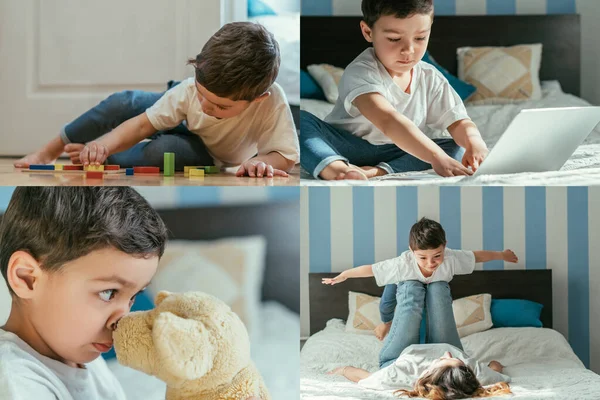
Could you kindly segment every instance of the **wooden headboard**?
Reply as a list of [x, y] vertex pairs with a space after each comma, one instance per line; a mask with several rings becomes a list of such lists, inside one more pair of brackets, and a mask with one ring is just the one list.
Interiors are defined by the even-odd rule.
[[263, 282], [263, 300], [277, 300], [291, 310], [299, 313], [300, 306], [299, 293], [300, 238], [299, 215], [299, 201], [283, 201], [264, 204], [234, 205], [211, 207], [202, 207], [157, 210], [170, 231], [170, 238], [186, 240], [213, 240], [233, 236], [242, 236], [263, 235], [267, 241], [266, 265]]
[[[579, 95], [581, 86], [580, 82], [581, 42], [580, 16], [575, 14], [565, 15], [453, 16], [439, 16], [435, 17], [428, 49], [437, 62], [453, 74], [457, 75], [456, 48], [468, 46], [478, 47], [485, 46], [510, 46], [520, 44], [543, 43], [540, 80], [558, 80], [566, 93]], [[305, 70], [309, 64], [327, 63], [340, 67], [345, 67], [369, 45], [362, 36], [359, 26], [361, 17], [330, 17], [302, 16], [301, 21], [301, 68]]]
[[[475, 294], [490, 293], [494, 299], [524, 299], [534, 301], [543, 305], [541, 320], [544, 327], [552, 328], [552, 270], [508, 270], [504, 271], [475, 271], [469, 275], [455, 276], [450, 283], [453, 300]], [[337, 275], [337, 273], [310, 273], [309, 278], [309, 287], [310, 331], [311, 335], [323, 329], [327, 321], [333, 318], [347, 319], [349, 311], [348, 304], [348, 291], [364, 293], [375, 296], [382, 296], [383, 288], [376, 285], [374, 278], [349, 279], [340, 284], [329, 286], [321, 283], [322, 278], [329, 278]]]

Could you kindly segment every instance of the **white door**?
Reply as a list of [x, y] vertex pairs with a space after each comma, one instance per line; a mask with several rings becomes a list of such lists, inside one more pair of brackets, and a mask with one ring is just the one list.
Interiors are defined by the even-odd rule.
[[229, 1], [222, 0], [0, 0], [0, 127], [0, 156], [17, 156], [31, 152], [56, 135], [64, 125], [112, 93], [128, 89], [164, 91], [168, 80], [185, 78], [193, 75], [193, 70], [185, 62], [200, 52], [202, 46], [228, 16], [224, 16], [221, 9], [228, 13]]

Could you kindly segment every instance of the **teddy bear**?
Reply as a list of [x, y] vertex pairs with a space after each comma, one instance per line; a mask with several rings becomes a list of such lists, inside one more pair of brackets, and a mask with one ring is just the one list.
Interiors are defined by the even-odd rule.
[[124, 365], [157, 377], [167, 384], [166, 400], [189, 400], [193, 399], [218, 400], [270, 400], [270, 396], [261, 376], [250, 357], [250, 342], [246, 328], [238, 316], [221, 300], [202, 292], [172, 293], [160, 291], [155, 298], [155, 309], [131, 313], [120, 319], [113, 333], [114, 345], [118, 361]]

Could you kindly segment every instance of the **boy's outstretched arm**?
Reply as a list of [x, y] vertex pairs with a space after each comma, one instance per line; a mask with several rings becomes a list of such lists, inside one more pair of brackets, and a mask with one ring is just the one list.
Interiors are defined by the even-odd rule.
[[246, 175], [252, 177], [266, 177], [281, 176], [286, 177], [288, 176], [287, 172], [291, 171], [295, 164], [295, 162], [286, 158], [278, 152], [274, 151], [264, 155], [258, 155], [243, 163], [236, 172], [236, 176], [242, 176]]
[[464, 119], [455, 122], [447, 128], [456, 143], [466, 150], [461, 163], [466, 167], [471, 167], [475, 172], [479, 167], [489, 152], [487, 146], [483, 140], [477, 126], [469, 119]]
[[502, 251], [474, 251], [475, 259], [475, 263], [481, 263], [496, 260], [501, 260], [509, 262], [514, 263], [518, 262], [518, 258], [514, 252], [509, 249]]
[[429, 138], [410, 120], [396, 110], [385, 97], [378, 93], [367, 93], [357, 97], [353, 102], [360, 112], [382, 132], [392, 140], [398, 147], [423, 161], [430, 163], [436, 173], [442, 176], [470, 175], [473, 173], [460, 163], [449, 156], [434, 142]]
[[365, 265], [353, 268], [344, 271], [336, 277], [332, 278], [323, 278], [322, 281], [323, 284], [333, 285], [344, 281], [349, 278], [374, 277], [373, 272], [372, 265]]
[[124, 122], [114, 129], [97, 140], [88, 143], [80, 153], [80, 157], [81, 163], [85, 165], [92, 164], [103, 164], [106, 159], [110, 155], [126, 150], [155, 133], [157, 131], [150, 122], [145, 112]]

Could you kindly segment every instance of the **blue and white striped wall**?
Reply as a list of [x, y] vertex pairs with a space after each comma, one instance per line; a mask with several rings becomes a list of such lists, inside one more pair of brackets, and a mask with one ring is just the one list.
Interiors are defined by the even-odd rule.
[[[567, 14], [576, 12], [576, 0], [434, 0], [435, 10], [436, 15], [475, 15], [498, 14], [502, 15], [525, 14]], [[362, 0], [302, 0], [302, 15], [361, 15], [360, 6]]]
[[301, 191], [301, 257], [302, 335], [309, 333], [308, 318], [307, 281], [309, 272], [336, 272], [356, 266], [395, 257], [408, 248], [408, 232], [413, 223], [423, 216], [440, 221], [446, 231], [449, 248], [500, 250], [510, 247], [519, 257], [519, 264], [512, 264], [496, 261], [476, 266], [480, 269], [553, 269], [553, 288], [554, 328], [563, 334], [586, 366], [600, 373], [600, 251], [600, 187], [482, 187], [303, 187]]
[[[172, 208], [202, 206], [209, 206], [233, 204], [241, 204], [264, 203], [282, 201], [298, 201], [300, 194], [299, 187], [191, 187], [181, 186], [179, 187], [135, 187], [150, 203], [154, 208]], [[4, 211], [8, 205], [14, 187], [0, 187], [0, 212]]]

